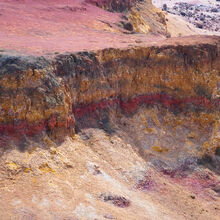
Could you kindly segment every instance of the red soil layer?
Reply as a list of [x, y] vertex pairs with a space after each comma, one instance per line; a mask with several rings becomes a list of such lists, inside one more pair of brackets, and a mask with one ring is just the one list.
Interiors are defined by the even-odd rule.
[[[218, 109], [220, 99], [210, 100], [205, 97], [190, 97], [183, 99], [177, 99], [167, 94], [149, 94], [147, 95], [141, 95], [137, 97], [131, 99], [127, 101], [122, 101], [121, 99], [117, 98], [110, 100], [105, 100], [95, 103], [88, 105], [82, 105], [77, 107], [73, 107], [72, 111], [76, 119], [76, 120], [86, 115], [93, 117], [93, 113], [97, 110], [104, 110], [115, 105], [120, 107], [125, 114], [131, 114], [142, 104], [150, 105], [159, 104], [171, 110], [176, 110], [181, 111], [185, 109], [189, 105], [194, 108], [198, 108], [204, 110], [209, 110]], [[33, 136], [38, 134], [43, 131], [52, 130], [57, 127], [58, 128], [65, 128], [74, 127], [75, 123], [74, 119], [70, 116], [64, 121], [60, 122], [55, 115], [49, 119], [41, 121], [37, 123], [31, 123], [31, 124], [26, 121], [22, 121], [16, 122], [12, 124], [0, 124], [0, 146], [3, 146], [5, 141], [13, 137], [16, 140], [22, 140], [26, 136]]]
[[182, 99], [177, 99], [167, 94], [149, 94], [147, 95], [141, 95], [137, 97], [131, 99], [127, 101], [123, 101], [118, 98], [110, 100], [105, 100], [101, 102], [95, 103], [88, 105], [82, 105], [78, 107], [73, 107], [73, 112], [76, 118], [82, 117], [82, 116], [86, 114], [90, 114], [96, 111], [97, 110], [101, 110], [111, 106], [115, 104], [120, 105], [120, 106], [124, 113], [132, 113], [137, 109], [139, 105], [144, 104], [150, 105], [155, 104], [160, 104], [165, 107], [170, 109], [171, 110], [175, 110], [175, 108], [182, 110], [189, 104], [195, 107], [197, 107], [208, 110], [214, 109], [218, 106], [219, 106], [220, 99], [216, 99], [211, 101], [205, 97], [190, 97]]
[[75, 124], [75, 120], [71, 117], [69, 116], [66, 120], [66, 121], [61, 122], [57, 120], [56, 116], [52, 116], [50, 119], [44, 120], [39, 121], [41, 122], [35, 123], [29, 123], [26, 121], [19, 121], [12, 124], [0, 124], [0, 147], [3, 147], [8, 141], [9, 140], [13, 140], [16, 142], [22, 141], [23, 140], [25, 136], [33, 136], [38, 134], [42, 132], [42, 131], [51, 130], [55, 128], [55, 127], [62, 128], [66, 128], [73, 127]]

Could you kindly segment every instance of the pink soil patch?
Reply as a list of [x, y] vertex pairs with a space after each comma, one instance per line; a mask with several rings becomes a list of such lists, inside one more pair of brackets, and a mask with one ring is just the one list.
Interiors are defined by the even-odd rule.
[[181, 185], [182, 184], [191, 188], [195, 191], [199, 193], [202, 189], [207, 188], [213, 187], [217, 185], [219, 182], [218, 183], [217, 179], [214, 174], [210, 173], [212, 172], [206, 173], [201, 171], [199, 172], [194, 173], [191, 175], [187, 176], [187, 177], [180, 180], [181, 179], [177, 179], [177, 181], [181, 181]]
[[209, 190], [212, 189], [220, 183], [220, 182], [215, 175], [215, 174], [210, 171], [211, 172], [205, 172], [204, 170], [200, 170], [200, 171], [193, 172], [192, 174], [187, 175], [183, 173], [182, 178], [181, 175], [175, 175], [172, 179], [172, 181], [181, 185], [185, 187], [189, 190], [197, 195], [197, 196], [208, 199], [212, 198], [212, 197]]
[[51, 55], [55, 53], [73, 52], [86, 50], [87, 51], [109, 48], [124, 48], [130, 46], [145, 46], [174, 44], [190, 44], [212, 42], [215, 40], [220, 41], [215, 37], [199, 36], [187, 38], [173, 38], [165, 40], [165, 37], [152, 34], [126, 34], [122, 32], [126, 31], [121, 29], [115, 24], [121, 21], [121, 13], [115, 13], [109, 12], [86, 2], [86, 0], [52, 0], [48, 1], [42, 0], [0, 0], [0, 50], [16, 51], [20, 53], [27, 53], [37, 55], [42, 55], [47, 54]]
[[108, 24], [114, 25], [120, 21], [121, 13], [111, 13], [86, 2], [85, 0], [52, 0], [48, 1], [42, 0], [0, 0], [0, 49], [7, 50], [15, 50], [21, 52], [35, 54], [41, 54], [59, 52], [67, 52], [102, 49], [108, 47], [126, 47], [130, 44], [135, 44], [138, 39], [148, 43], [162, 38], [160, 37], [156, 37], [146, 38], [146, 35], [130, 35], [122, 34], [119, 29], [110, 28]]

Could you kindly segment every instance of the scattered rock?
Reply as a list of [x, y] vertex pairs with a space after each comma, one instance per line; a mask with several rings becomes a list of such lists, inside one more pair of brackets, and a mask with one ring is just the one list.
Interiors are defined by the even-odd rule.
[[133, 25], [129, 22], [127, 22], [121, 21], [122, 24], [124, 29], [129, 31], [133, 31]]
[[186, 16], [186, 13], [184, 12], [179, 13], [183, 16]]
[[214, 13], [218, 12], [218, 9], [217, 8], [213, 8], [212, 7], [211, 12], [216, 12]]
[[148, 191], [153, 189], [156, 185], [155, 181], [153, 181], [150, 175], [145, 175], [143, 179], [139, 181], [137, 185], [137, 189], [144, 191]]
[[196, 27], [197, 27], [201, 29], [203, 28], [203, 25], [200, 23], [196, 23]]
[[92, 134], [91, 133], [87, 133], [83, 131], [84, 132], [79, 133], [80, 136], [82, 140], [89, 140], [92, 136]]
[[167, 4], [163, 4], [162, 10], [165, 11], [167, 11]]
[[212, 188], [213, 190], [214, 191], [220, 195], [220, 185], [218, 185]]
[[110, 214], [106, 214], [105, 216], [104, 214], [104, 218], [109, 219], [115, 219], [114, 216], [113, 216]]
[[129, 200], [122, 196], [120, 196], [109, 194], [101, 194], [100, 198], [102, 198], [104, 202], [110, 202], [114, 205], [121, 208], [125, 208], [130, 206], [131, 204], [131, 202]]

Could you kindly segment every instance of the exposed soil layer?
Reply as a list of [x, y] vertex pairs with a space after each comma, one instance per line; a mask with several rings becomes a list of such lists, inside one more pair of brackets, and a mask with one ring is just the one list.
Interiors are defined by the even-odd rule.
[[[1, 123], [1, 146], [5, 145], [5, 141], [12, 141], [9, 135], [23, 143], [26, 136], [36, 135], [43, 131], [55, 138], [63, 137], [65, 132], [73, 133], [75, 125], [75, 117], [79, 118], [86, 114], [93, 114], [97, 111], [116, 105], [126, 113], [132, 113], [142, 104], [150, 105], [159, 104], [175, 112], [188, 111], [199, 111], [212, 112], [219, 111], [218, 87], [219, 59], [219, 37], [199, 37], [195, 46], [192, 38], [170, 39], [161, 43], [161, 45], [143, 48], [125, 49], [108, 49], [95, 52], [88, 52], [60, 55], [52, 59], [1, 55], [1, 113], [0, 117]], [[169, 45], [173, 41], [178, 45]], [[190, 39], [191, 43], [185, 43]]]

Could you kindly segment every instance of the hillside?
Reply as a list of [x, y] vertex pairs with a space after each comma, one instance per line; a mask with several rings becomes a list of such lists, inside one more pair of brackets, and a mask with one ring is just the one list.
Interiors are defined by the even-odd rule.
[[45, 220], [101, 220], [108, 219], [129, 220], [194, 219], [203, 220], [220, 218], [220, 148], [219, 144], [220, 108], [220, 38], [211, 32], [207, 35], [196, 29], [189, 29], [187, 23], [179, 28], [173, 28], [183, 23], [174, 16], [172, 21], [168, 19], [166, 13], [152, 5], [151, 1], [118, 0], [78, 0], [70, 1], [52, 0], [48, 1], [2, 0], [0, 4], [0, 164], [0, 219]]

